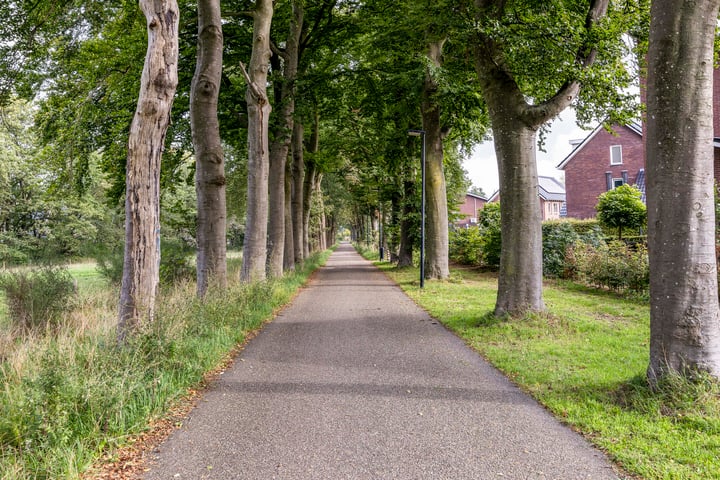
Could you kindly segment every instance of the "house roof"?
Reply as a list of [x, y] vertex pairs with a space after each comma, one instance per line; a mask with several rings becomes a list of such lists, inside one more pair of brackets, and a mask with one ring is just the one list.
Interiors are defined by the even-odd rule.
[[[566, 198], [565, 186], [559, 181], [553, 177], [545, 176], [538, 176], [539, 197], [547, 201], [560, 201], [565, 202]], [[498, 189], [489, 197], [488, 202], [496, 202], [500, 193]]]
[[481, 195], [479, 195], [469, 192], [467, 192], [466, 195], [467, 196], [475, 198], [483, 201], [487, 201], [488, 199]]
[[566, 199], [566, 194], [564, 186], [556, 178], [545, 176], [538, 176], [539, 196], [547, 201], [560, 201], [564, 202]]
[[[587, 137], [577, 144], [573, 150], [556, 167], [558, 169], [563, 170], [568, 163], [573, 159], [575, 155], [583, 149], [587, 143], [589, 143], [600, 130], [604, 128], [603, 124], [599, 124]], [[634, 121], [624, 125], [626, 127], [638, 135], [642, 137], [643, 133], [641, 124]]]

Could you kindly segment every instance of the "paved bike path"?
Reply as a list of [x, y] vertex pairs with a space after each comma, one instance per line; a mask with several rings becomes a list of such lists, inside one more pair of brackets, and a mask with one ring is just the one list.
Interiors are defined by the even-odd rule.
[[290, 305], [252, 341], [204, 397], [185, 424], [159, 447], [145, 479], [507, 479], [618, 479], [605, 456], [559, 422], [414, 303], [380, 271], [357, 254], [350, 245], [341, 245]]

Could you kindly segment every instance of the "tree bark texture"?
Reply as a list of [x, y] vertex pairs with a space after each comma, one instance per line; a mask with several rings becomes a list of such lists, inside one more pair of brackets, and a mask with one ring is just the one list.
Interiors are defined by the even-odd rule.
[[702, 370], [720, 378], [720, 309], [718, 305], [717, 270], [715, 252], [715, 228], [713, 158], [713, 44], [720, 1], [674, 2], [666, 0], [655, 0], [651, 9], [650, 47], [648, 55], [647, 114], [647, 165], [648, 237], [650, 260], [650, 287], [651, 319], [650, 360], [647, 375], [652, 384], [670, 372], [689, 376]]
[[[473, 46], [476, 71], [490, 116], [499, 171], [502, 245], [495, 316], [545, 310], [542, 295], [542, 234], [535, 153], [536, 133], [540, 126], [555, 117], [572, 103], [580, 91], [580, 83], [573, 81], [565, 82], [550, 99], [534, 104], [529, 103], [507, 67], [503, 51], [504, 45], [491, 37], [481, 34]], [[494, 18], [500, 21], [504, 15], [505, 2], [497, 2], [490, 0], [475, 0], [476, 12], [479, 19]], [[606, 14], [609, 0], [591, 0], [585, 25], [588, 30]], [[582, 67], [588, 67], [595, 59], [595, 50], [583, 45], [574, 60]]]
[[398, 259], [399, 237], [398, 231], [399, 233], [400, 217], [400, 208], [402, 201], [400, 185], [393, 189], [391, 196], [390, 227], [391, 234], [386, 234], [387, 251], [389, 252], [389, 259], [391, 263], [397, 263]]
[[159, 282], [160, 238], [160, 164], [174, 96], [178, 81], [178, 32], [179, 12], [176, 0], [140, 0], [140, 6], [147, 20], [148, 46], [143, 69], [137, 108], [130, 127], [126, 173], [125, 230], [125, 246], [122, 282], [119, 304], [118, 340], [122, 343], [128, 334], [144, 321], [152, 321], [154, 316], [154, 304]]
[[313, 177], [313, 182], [310, 186], [310, 196], [309, 201], [311, 206], [309, 212], [316, 212], [315, 218], [308, 217], [310, 235], [309, 242], [309, 252], [315, 252], [323, 250], [323, 243], [325, 228], [325, 212], [324, 201], [322, 193], [322, 184], [323, 174], [316, 168]]
[[303, 256], [307, 259], [310, 255], [310, 223], [312, 200], [316, 176], [319, 174], [313, 161], [308, 161], [305, 167], [305, 175], [303, 189], [303, 243]]
[[304, 148], [304, 129], [301, 122], [295, 121], [293, 128], [292, 151], [293, 160], [292, 191], [293, 240], [294, 252], [294, 260], [296, 264], [301, 264], [304, 260], [305, 223], [304, 218], [304, 187], [305, 171]]
[[319, 176], [316, 186], [316, 196], [320, 209], [320, 213], [318, 235], [318, 251], [323, 251], [327, 249], [326, 238], [327, 240], [327, 221], [325, 208], [324, 199], [322, 192], [322, 176]]
[[325, 249], [326, 249], [334, 245], [337, 231], [336, 226], [336, 220], [334, 215], [326, 215], [326, 222], [325, 245]]
[[195, 178], [197, 198], [197, 295], [202, 298], [211, 284], [223, 290], [226, 286], [226, 210], [224, 153], [221, 142], [217, 112], [220, 83], [222, 71], [223, 35], [219, 0], [198, 0], [198, 48], [196, 68], [191, 87], [190, 104], [190, 116], [193, 144], [195, 152], [196, 166]]
[[505, 131], [501, 125], [507, 123], [497, 118], [493, 118], [493, 128], [499, 173], [501, 198], [501, 227], [502, 245], [495, 315], [500, 316], [528, 311], [540, 311], [544, 309], [542, 294], [542, 219], [538, 193], [538, 183], [535, 153], [536, 141], [536, 129], [525, 128], [515, 119], [510, 120], [509, 131]]
[[274, 123], [274, 137], [270, 146], [269, 199], [268, 251], [267, 274], [271, 277], [282, 277], [284, 267], [285, 237], [285, 167], [291, 143], [293, 128], [293, 117], [295, 109], [295, 88], [300, 52], [300, 38], [303, 26], [303, 10], [301, 1], [296, 0], [291, 3], [293, 13], [285, 50], [281, 55], [283, 61], [282, 76], [280, 80], [278, 97], [279, 105], [275, 110], [277, 117]]
[[416, 210], [412, 205], [410, 199], [415, 199], [415, 183], [407, 179], [403, 181], [404, 198], [402, 208], [402, 213], [400, 225], [400, 241], [397, 267], [405, 267], [413, 265], [413, 249], [414, 239], [412, 233], [414, 224], [411, 219]]
[[[441, 128], [440, 108], [435, 97], [438, 91], [438, 83], [427, 68], [424, 83], [421, 110], [423, 126], [425, 131], [426, 151], [425, 165], [426, 173], [426, 209], [427, 217], [426, 234], [425, 279], [445, 279], [449, 277], [449, 251], [447, 198], [443, 164], [444, 158]], [[427, 57], [434, 67], [440, 67], [444, 40], [430, 42]]]
[[[310, 232], [310, 222], [312, 201], [316, 183], [319, 183], [318, 176], [322, 176], [312, 158], [306, 159], [303, 192], [303, 252], [304, 258], [309, 258], [311, 249], [310, 242], [311, 235]], [[313, 123], [311, 135], [309, 141], [308, 150], [311, 154], [319, 152], [319, 114], [316, 107], [313, 117]]]
[[283, 267], [284, 271], [289, 271], [294, 270], [295, 266], [294, 255], [294, 238], [293, 234], [294, 226], [292, 211], [292, 171], [293, 165], [291, 160], [286, 163], [286, 169], [284, 182], [285, 184], [285, 202], [284, 206], [285, 232], [283, 263]]
[[246, 230], [243, 251], [243, 263], [241, 273], [241, 280], [246, 282], [266, 279], [268, 204], [268, 180], [269, 162], [268, 131], [271, 108], [267, 95], [267, 78], [271, 52], [269, 39], [274, 3], [270, 0], [257, 0], [254, 13], [253, 42], [252, 53], [246, 80], [248, 84], [246, 96], [248, 108], [248, 176]]

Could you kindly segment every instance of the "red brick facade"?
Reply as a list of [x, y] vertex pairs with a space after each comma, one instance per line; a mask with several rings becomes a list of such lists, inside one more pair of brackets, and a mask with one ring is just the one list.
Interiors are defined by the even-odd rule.
[[[615, 136], [600, 126], [557, 167], [565, 171], [565, 184], [567, 208], [567, 216], [575, 218], [593, 218], [596, 214], [595, 206], [599, 195], [605, 192], [619, 182], [635, 184], [638, 174], [644, 167], [644, 148], [642, 136], [636, 128], [614, 125]], [[611, 165], [611, 146], [621, 145], [622, 153], [622, 164]]]
[[454, 224], [459, 227], [465, 227], [477, 223], [478, 210], [482, 209], [487, 202], [487, 199], [478, 195], [470, 193], [466, 194], [464, 203], [459, 206], [459, 213], [461, 218]]
[[[644, 141], [638, 130], [639, 126], [627, 127], [614, 126], [614, 129], [619, 136], [614, 137], [601, 128], [597, 129], [576, 148], [557, 168], [565, 170], [565, 182], [567, 197], [567, 216], [577, 218], [590, 218], [595, 216], [596, 212], [594, 208], [597, 202], [597, 196], [607, 190], [606, 173], [610, 171], [612, 178], [622, 178], [622, 172], [627, 171], [627, 183], [634, 184], [639, 170], [645, 166], [644, 151]], [[714, 141], [714, 176], [717, 183], [720, 178], [720, 69], [715, 69], [713, 83]], [[622, 145], [623, 165], [610, 166], [610, 145]], [[644, 99], [644, 88], [640, 89]]]

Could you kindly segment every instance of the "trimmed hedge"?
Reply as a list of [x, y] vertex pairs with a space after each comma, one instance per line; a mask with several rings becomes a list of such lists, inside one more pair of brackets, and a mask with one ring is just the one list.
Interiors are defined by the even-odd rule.
[[[544, 222], [542, 226], [543, 244], [543, 273], [545, 277], [573, 279], [596, 287], [637, 294], [643, 294], [648, 291], [649, 279], [649, 266], [644, 237], [629, 237], [623, 241], [605, 241], [603, 231], [596, 220], [584, 220], [564, 219]], [[473, 227], [451, 231], [450, 236], [450, 260], [461, 264], [489, 267], [499, 266], [500, 238], [499, 223], [480, 227]]]
[[569, 219], [565, 220], [552, 220], [544, 222], [542, 226], [543, 246], [543, 276], [566, 278], [566, 253], [569, 247], [580, 241], [593, 246], [599, 246], [604, 243], [602, 230], [596, 220], [580, 220]]
[[616, 241], [597, 247], [580, 242], [571, 246], [566, 257], [567, 272], [571, 274], [570, 278], [600, 288], [605, 288], [619, 292], [630, 292], [636, 294], [647, 294], [649, 287], [649, 264], [647, 250], [643, 245], [636, 245], [633, 249], [623, 242]]

